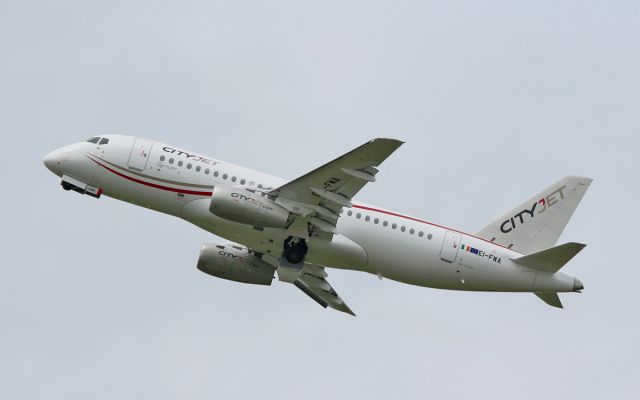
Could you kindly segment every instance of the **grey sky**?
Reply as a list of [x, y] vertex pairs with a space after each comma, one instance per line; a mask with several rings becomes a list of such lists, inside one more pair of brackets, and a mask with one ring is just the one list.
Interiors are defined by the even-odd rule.
[[[640, 5], [637, 1], [401, 1], [386, 2], [215, 1], [4, 1], [0, 2], [0, 124], [4, 153], [2, 260], [0, 268], [0, 397], [37, 399], [190, 398], [429, 398], [635, 398], [639, 390], [637, 284], [640, 279], [635, 251], [639, 195]], [[292, 286], [253, 287], [212, 278], [195, 270], [200, 243], [217, 239], [185, 222], [107, 198], [97, 200], [61, 191], [58, 180], [40, 163], [45, 152], [98, 133], [122, 133], [152, 138], [291, 179], [376, 136], [396, 137], [408, 142], [382, 166], [378, 181], [363, 190], [357, 199], [473, 232], [564, 175], [583, 174], [596, 179], [560, 240], [590, 245], [566, 268], [585, 282], [585, 293], [561, 295], [566, 310], [551, 309], [532, 295], [450, 292], [409, 286], [354, 272], [329, 270], [331, 283], [357, 314], [357, 318], [321, 308]]]

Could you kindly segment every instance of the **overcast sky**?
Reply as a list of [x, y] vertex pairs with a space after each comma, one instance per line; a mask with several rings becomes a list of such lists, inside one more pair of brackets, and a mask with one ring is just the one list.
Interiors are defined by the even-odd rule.
[[[2, 258], [0, 269], [0, 397], [6, 399], [256, 399], [521, 398], [636, 399], [640, 389], [637, 237], [640, 167], [640, 3], [636, 1], [225, 1], [0, 1], [0, 129], [3, 149]], [[200, 243], [220, 240], [188, 223], [108, 198], [98, 200], [61, 190], [58, 179], [41, 165], [44, 153], [95, 134], [120, 133], [151, 138], [286, 178], [294, 178], [375, 137], [395, 137], [407, 143], [382, 165], [378, 180], [358, 194], [357, 200], [473, 232], [565, 175], [585, 175], [595, 179], [560, 240], [589, 244], [565, 269], [585, 282], [584, 294], [561, 294], [565, 310], [549, 308], [532, 294], [464, 293], [409, 286], [357, 272], [329, 270], [329, 280], [358, 316], [323, 309], [291, 285], [276, 282], [270, 287], [257, 287], [216, 279], [195, 268]]]

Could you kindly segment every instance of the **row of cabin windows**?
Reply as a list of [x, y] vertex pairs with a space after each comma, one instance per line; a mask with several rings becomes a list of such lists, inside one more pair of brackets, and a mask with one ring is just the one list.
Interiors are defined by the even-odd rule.
[[[383, 226], [386, 227], [390, 225], [393, 230], [398, 229], [398, 225], [395, 223], [390, 224], [385, 220], [381, 222]], [[357, 219], [362, 219], [363, 214], [359, 212], [354, 214]], [[367, 222], [371, 221], [372, 218], [368, 215], [364, 215], [364, 220]], [[417, 231], [413, 228], [408, 229], [409, 234], [414, 235]], [[382, 221], [378, 218], [374, 218], [373, 221], [374, 224], [378, 224]], [[401, 232], [407, 232], [407, 226], [401, 226], [400, 229]], [[418, 235], [420, 237], [424, 237], [424, 232], [419, 230]], [[354, 212], [350, 210], [347, 213], [348, 216], [353, 216]], [[427, 239], [432, 239], [433, 235], [428, 233]]]
[[[221, 176], [223, 180], [227, 180], [230, 176], [224, 172]], [[245, 185], [247, 182], [243, 177], [239, 181], [240, 185]], [[229, 179], [234, 183], [238, 181], [238, 178], [235, 176], [233, 176]], [[202, 167], [198, 165], [194, 168], [196, 172], [201, 172]], [[220, 174], [220, 171], [213, 171], [213, 176], [217, 178]], [[169, 158], [168, 163], [173, 165], [175, 161], [174, 158]], [[177, 164], [180, 168], [184, 164], [182, 160], [178, 160]], [[212, 171], [208, 168], [204, 169], [204, 173], [208, 175]], [[187, 163], [186, 166], [187, 169], [192, 169], [193, 165], [191, 163]], [[256, 186], [259, 188], [272, 189], [269, 187], [265, 188], [261, 183]], [[165, 161], [165, 155], [160, 156], [160, 161]], [[255, 182], [250, 182], [248, 186], [253, 186]]]

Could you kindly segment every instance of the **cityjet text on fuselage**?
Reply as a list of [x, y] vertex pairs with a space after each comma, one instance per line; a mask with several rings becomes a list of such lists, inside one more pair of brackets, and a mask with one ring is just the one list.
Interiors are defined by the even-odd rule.
[[200, 162], [210, 165], [215, 165], [220, 164], [220, 162], [203, 157], [196, 154], [192, 154], [185, 151], [180, 150], [167, 146], [163, 147], [163, 149], [165, 152], [179, 156], [185, 156], [188, 160]]

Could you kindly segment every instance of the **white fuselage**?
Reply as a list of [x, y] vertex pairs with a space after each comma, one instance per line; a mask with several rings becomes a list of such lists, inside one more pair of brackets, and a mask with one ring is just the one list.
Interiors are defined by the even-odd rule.
[[[422, 220], [361, 203], [355, 203], [353, 207], [342, 211], [336, 227], [337, 233], [331, 243], [310, 239], [306, 262], [328, 267], [363, 271], [405, 283], [436, 288], [479, 291], [568, 292], [574, 290], [574, 278], [562, 273], [550, 274], [527, 269], [510, 261], [521, 254], [483, 239]], [[280, 258], [287, 233], [285, 229], [266, 228], [259, 230], [249, 225], [236, 223], [216, 216], [209, 211], [211, 194], [216, 186], [239, 186], [257, 189], [277, 188], [288, 181], [270, 175], [157, 142], [148, 141], [142, 150], [133, 146], [136, 138], [127, 136], [103, 136], [109, 139], [109, 144], [77, 143], [52, 152], [45, 159], [46, 166], [59, 176], [66, 175], [101, 189], [104, 195], [181, 218], [225, 239], [238, 243], [258, 252]], [[354, 242], [365, 251], [363, 257], [342, 251], [346, 242]], [[136, 159], [136, 151], [146, 151], [145, 157]]]

